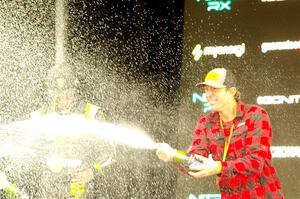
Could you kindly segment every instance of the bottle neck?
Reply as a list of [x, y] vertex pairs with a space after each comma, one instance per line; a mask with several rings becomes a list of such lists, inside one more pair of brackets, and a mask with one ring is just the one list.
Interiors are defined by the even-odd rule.
[[180, 150], [176, 150], [176, 153], [174, 157], [173, 156], [173, 161], [179, 162], [183, 162], [188, 160], [189, 158], [188, 154], [187, 153], [187, 152]]

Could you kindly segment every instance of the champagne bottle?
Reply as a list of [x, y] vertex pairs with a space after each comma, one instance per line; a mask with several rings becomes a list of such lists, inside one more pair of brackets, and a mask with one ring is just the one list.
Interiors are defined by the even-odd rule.
[[176, 150], [176, 152], [172, 159], [175, 163], [180, 165], [184, 170], [191, 170], [191, 168], [196, 168], [200, 166], [204, 163], [202, 162], [204, 161], [197, 159], [197, 157], [189, 155], [186, 151], [178, 150]]
[[197, 170], [197, 168], [203, 164], [203, 161], [194, 156], [189, 155], [186, 151], [179, 150], [172, 148], [169, 144], [165, 143], [157, 143], [156, 147], [156, 152], [157, 154], [160, 158], [161, 159], [167, 162], [167, 161], [171, 161], [175, 164], [181, 168], [186, 171], [193, 170]]

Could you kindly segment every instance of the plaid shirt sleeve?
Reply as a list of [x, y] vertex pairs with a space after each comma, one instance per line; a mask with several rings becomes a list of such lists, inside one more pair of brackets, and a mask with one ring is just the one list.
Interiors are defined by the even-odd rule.
[[207, 137], [205, 124], [209, 124], [207, 123], [206, 122], [207, 118], [206, 117], [202, 117], [198, 122], [194, 130], [194, 139], [191, 147], [188, 152], [188, 153], [192, 155], [197, 154], [201, 155], [205, 157], [208, 157], [209, 151], [208, 152], [209, 141]]
[[257, 173], [261, 172], [266, 161], [271, 161], [270, 145], [272, 133], [270, 122], [267, 112], [261, 108], [254, 106], [248, 110], [249, 117], [246, 119], [245, 123], [248, 129], [247, 131], [247, 135], [245, 139], [245, 143], [246, 153], [236, 159], [232, 160], [228, 160], [222, 163], [222, 173], [221, 177], [227, 176], [228, 177], [233, 176], [237, 174], [248, 175], [248, 174]]

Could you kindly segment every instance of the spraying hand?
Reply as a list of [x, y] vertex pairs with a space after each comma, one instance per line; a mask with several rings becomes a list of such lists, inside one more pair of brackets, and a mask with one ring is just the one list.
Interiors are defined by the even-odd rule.
[[159, 143], [157, 148], [156, 151], [156, 155], [157, 155], [159, 159], [164, 160], [162, 161], [167, 162], [171, 161], [176, 154], [176, 149], [173, 149], [169, 144], [165, 143]]

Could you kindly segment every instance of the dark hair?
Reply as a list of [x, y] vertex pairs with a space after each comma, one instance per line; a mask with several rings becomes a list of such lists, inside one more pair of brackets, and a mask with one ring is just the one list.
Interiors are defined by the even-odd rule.
[[238, 102], [239, 102], [241, 95], [240, 91], [238, 90], [236, 90], [236, 92], [234, 96], [235, 101]]
[[233, 97], [235, 98], [233, 99], [237, 102], [239, 102], [241, 94], [239, 90], [235, 87], [226, 87], [227, 91], [228, 90], [231, 88], [235, 88], [236, 90], [236, 91]]

